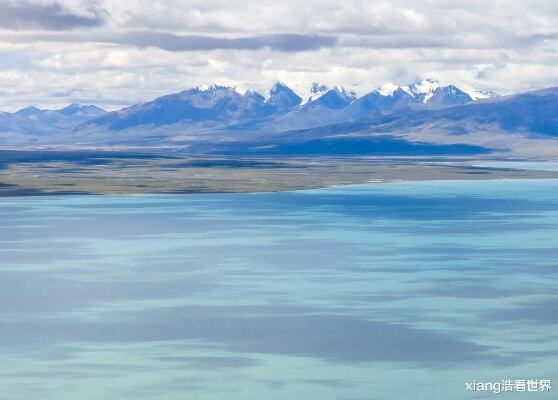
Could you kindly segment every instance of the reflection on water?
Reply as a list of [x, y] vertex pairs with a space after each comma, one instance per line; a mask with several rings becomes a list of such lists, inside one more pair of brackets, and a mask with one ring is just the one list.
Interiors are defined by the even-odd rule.
[[[558, 268], [558, 181], [458, 181], [368, 185], [290, 193], [262, 194], [14, 198], [0, 201], [0, 376], [2, 399], [15, 400], [114, 399], [319, 399], [376, 400], [492, 398], [465, 392], [465, 383], [474, 379], [489, 381], [510, 378], [558, 378]], [[554, 399], [552, 392], [529, 395], [540, 399]], [[525, 394], [504, 394], [505, 398], [524, 398]]]

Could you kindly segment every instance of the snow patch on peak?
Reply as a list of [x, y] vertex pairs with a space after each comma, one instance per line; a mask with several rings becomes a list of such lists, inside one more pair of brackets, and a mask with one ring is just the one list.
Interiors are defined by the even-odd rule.
[[458, 88], [453, 85], [444, 83], [438, 80], [426, 78], [416, 82], [409, 87], [410, 91], [417, 97], [422, 100], [422, 103], [427, 103], [434, 95], [438, 90], [445, 89], [451, 87], [454, 91]]
[[211, 93], [221, 91], [231, 91], [235, 89], [227, 86], [217, 85], [219, 84], [205, 84], [198, 86], [191, 90], [188, 91], [192, 91], [207, 92]]
[[492, 90], [478, 90], [471, 88], [473, 87], [466, 86], [462, 86], [461, 90], [468, 94], [472, 99], [473, 100], [479, 100], [502, 96], [505, 94]]
[[406, 85], [404, 86], [402, 86], [399, 88], [408, 94], [413, 97], [415, 97], [415, 95], [410, 87], [411, 86]]
[[310, 95], [307, 100], [299, 105], [303, 105], [320, 100], [322, 97], [326, 99], [326, 103], [337, 97], [335, 101], [348, 104], [355, 100], [357, 96], [354, 91], [350, 91], [342, 87], [321, 85], [316, 83], [313, 83], [310, 90]]
[[249, 92], [248, 89], [245, 88], [240, 86], [236, 86], [235, 88], [234, 86], [234, 91], [238, 94], [242, 96], [246, 95]]
[[436, 90], [443, 86], [439, 81], [431, 79], [423, 79], [419, 81], [414, 83], [411, 87], [411, 88], [414, 92], [418, 94], [422, 94], [426, 95], [432, 93]]
[[214, 90], [217, 86], [214, 84], [209, 84], [211, 85], [205, 84], [198, 86], [195, 88], [199, 90], [199, 91], [206, 92]]
[[357, 96], [355, 92], [354, 91], [350, 91], [341, 86], [341, 88], [335, 87], [334, 89], [340, 96], [345, 98], [350, 101], [354, 100]]
[[386, 83], [378, 88], [377, 90], [381, 95], [386, 96], [393, 96], [394, 92], [398, 90], [400, 87], [392, 83]]
[[373, 91], [385, 97], [393, 97], [396, 92], [399, 91], [403, 91], [413, 97], [416, 97], [416, 93], [412, 90], [410, 86], [404, 85], [406, 86], [399, 86], [389, 82], [382, 85], [377, 88], [377, 89]]
[[187, 90], [184, 92], [190, 92], [194, 91], [195, 92], [208, 93], [213, 94], [211, 93], [222, 92], [235, 93], [243, 96], [251, 92], [248, 89], [242, 86], [237, 86], [231, 87], [227, 86], [223, 86], [216, 84], [203, 84], [205, 85], [200, 85], [191, 90]]

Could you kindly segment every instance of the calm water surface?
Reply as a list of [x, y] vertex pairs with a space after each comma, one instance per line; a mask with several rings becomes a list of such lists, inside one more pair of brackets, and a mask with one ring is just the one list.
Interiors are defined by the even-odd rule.
[[549, 393], [476, 394], [465, 391], [465, 381], [548, 377], [558, 386], [558, 181], [504, 181], [430, 182], [356, 186], [301, 192], [269, 194], [0, 198], [0, 399], [5, 400], [207, 399], [248, 400], [265, 399], [350, 400], [556, 399], [557, 387]]

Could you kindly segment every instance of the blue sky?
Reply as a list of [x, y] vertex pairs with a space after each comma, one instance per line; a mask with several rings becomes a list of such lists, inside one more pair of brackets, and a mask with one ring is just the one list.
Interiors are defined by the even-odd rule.
[[305, 96], [312, 81], [342, 86], [364, 93], [386, 82], [409, 83], [420, 77], [428, 77], [481, 89], [519, 91], [557, 85], [558, 2], [550, 0], [517, 1], [513, 0], [472, 0], [465, 2], [446, 0], [337, 1], [309, 0], [302, 2], [293, 0], [273, 1], [264, 0], [226, 1], [170, 0], [166, 1], [50, 0], [0, 0], [0, 110], [12, 110], [31, 104], [46, 107], [54, 107], [77, 101], [114, 108], [201, 84], [216, 83], [264, 91], [277, 80], [283, 81]]

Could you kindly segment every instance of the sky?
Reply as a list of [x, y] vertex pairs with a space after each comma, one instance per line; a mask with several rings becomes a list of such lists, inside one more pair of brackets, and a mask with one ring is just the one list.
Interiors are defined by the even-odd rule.
[[558, 85], [558, 3], [554, 0], [393, 0], [387, 1], [271, 0], [125, 0], [0, 0], [0, 110], [11, 111], [30, 105], [55, 109], [74, 101], [114, 109], [200, 85], [215, 83], [265, 92], [277, 81], [282, 81], [305, 97], [312, 82], [345, 87], [362, 95], [387, 82], [407, 84], [423, 78], [431, 78], [469, 88], [516, 92]]

